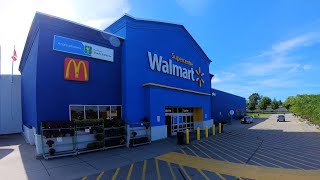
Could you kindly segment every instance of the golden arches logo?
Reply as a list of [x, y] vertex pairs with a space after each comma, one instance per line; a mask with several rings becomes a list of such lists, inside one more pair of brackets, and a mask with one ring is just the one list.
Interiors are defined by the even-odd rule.
[[[65, 79], [69, 80], [82, 81], [88, 81], [89, 65], [88, 61], [74, 59], [70, 58], [66, 58], [65, 61], [64, 66], [64, 75]], [[70, 72], [72, 75], [71, 67], [73, 67], [73, 75], [74, 76], [70, 75]], [[83, 70], [81, 73], [81, 66]]]

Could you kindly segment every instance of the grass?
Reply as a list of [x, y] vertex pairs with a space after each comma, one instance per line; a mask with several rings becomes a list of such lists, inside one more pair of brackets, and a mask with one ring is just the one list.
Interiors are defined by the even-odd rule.
[[255, 118], [270, 118], [268, 117], [272, 114], [255, 113], [247, 113], [247, 116], [251, 116]]

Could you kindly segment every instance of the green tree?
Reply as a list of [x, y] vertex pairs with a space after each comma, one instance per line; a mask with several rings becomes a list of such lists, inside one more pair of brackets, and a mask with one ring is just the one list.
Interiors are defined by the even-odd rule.
[[283, 104], [283, 105], [286, 109], [290, 110], [291, 106], [294, 105], [295, 99], [295, 97], [293, 96], [289, 96], [285, 101]]
[[280, 108], [279, 107], [279, 102], [274, 98], [272, 102], [271, 101], [271, 106], [273, 110]]
[[266, 110], [267, 106], [271, 104], [271, 99], [269, 97], [265, 96], [261, 99], [261, 100], [259, 104], [259, 108], [263, 110], [263, 111]]
[[280, 99], [278, 103], [280, 107], [282, 104], [283, 106], [283, 103]]
[[255, 110], [256, 108], [256, 107], [261, 99], [261, 97], [258, 93], [254, 93], [250, 95], [248, 99], [249, 99], [249, 101], [247, 107], [247, 108], [251, 110]]

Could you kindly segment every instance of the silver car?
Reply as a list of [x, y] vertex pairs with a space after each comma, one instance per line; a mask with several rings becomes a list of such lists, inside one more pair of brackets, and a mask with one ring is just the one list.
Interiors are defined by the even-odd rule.
[[283, 121], [284, 123], [285, 121], [285, 115], [278, 115], [277, 122]]
[[242, 119], [241, 120], [241, 124], [246, 123], [253, 123], [253, 117], [251, 116], [246, 116]]

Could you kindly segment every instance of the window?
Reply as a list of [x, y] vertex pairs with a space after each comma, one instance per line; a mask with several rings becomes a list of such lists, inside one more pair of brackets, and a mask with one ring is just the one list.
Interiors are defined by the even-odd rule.
[[71, 106], [70, 109], [70, 115], [71, 113], [70, 121], [71, 119], [76, 120], [83, 120], [84, 118], [84, 106]]
[[119, 105], [111, 105], [113, 106], [107, 105], [70, 105], [69, 108], [69, 116], [70, 120], [74, 120], [93, 119], [104, 119], [108, 120], [113, 119], [121, 119], [122, 115], [121, 110], [121, 106]]
[[98, 106], [85, 106], [85, 116], [86, 118], [84, 119], [98, 119]]

